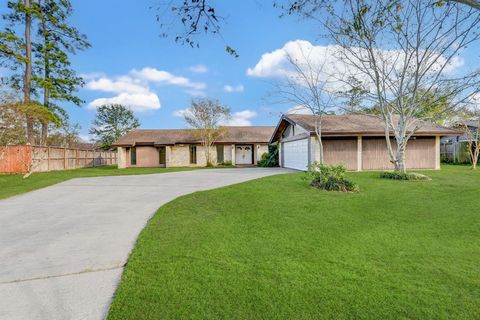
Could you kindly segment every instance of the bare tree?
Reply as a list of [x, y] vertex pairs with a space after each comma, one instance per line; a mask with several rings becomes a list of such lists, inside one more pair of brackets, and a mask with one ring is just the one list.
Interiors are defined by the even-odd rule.
[[464, 120], [460, 121], [458, 124], [459, 127], [463, 128], [472, 167], [473, 171], [476, 169], [480, 154], [480, 110], [476, 109], [471, 112], [468, 112]]
[[[407, 142], [422, 125], [422, 120], [433, 120], [437, 117], [449, 112], [469, 99], [478, 89], [479, 70], [472, 70], [460, 75], [453, 71], [460, 63], [460, 52], [480, 38], [480, 11], [455, 3], [441, 3], [425, 0], [346, 0], [346, 5], [339, 11], [332, 10], [331, 18], [325, 23], [333, 39], [338, 45], [338, 56], [348, 72], [345, 82], [353, 78], [362, 82], [364, 88], [369, 88], [365, 99], [377, 108], [384, 122], [384, 128], [389, 157], [396, 171], [407, 171], [405, 162]], [[440, 100], [448, 98], [452, 102], [443, 109], [428, 113], [423, 112], [427, 102], [433, 96]], [[396, 146], [391, 142], [390, 136], [394, 137]]]
[[220, 127], [221, 123], [230, 118], [230, 108], [221, 105], [219, 101], [207, 99], [192, 100], [191, 106], [183, 113], [185, 122], [191, 127], [195, 129], [195, 133], [200, 140], [204, 149], [205, 156], [207, 167], [212, 164], [210, 151], [213, 145], [223, 132], [222, 128]]
[[288, 53], [285, 55], [288, 62], [287, 68], [291, 71], [281, 81], [274, 84], [275, 89], [273, 94], [280, 96], [283, 100], [282, 102], [301, 106], [314, 116], [314, 120], [316, 137], [318, 141], [319, 151], [319, 163], [324, 164], [324, 157], [322, 137], [322, 120], [324, 115], [332, 112], [336, 106], [335, 101], [334, 87], [336, 82], [332, 75], [327, 72], [326, 60], [313, 54], [312, 50], [306, 50], [300, 46], [298, 48], [299, 54], [297, 58]]

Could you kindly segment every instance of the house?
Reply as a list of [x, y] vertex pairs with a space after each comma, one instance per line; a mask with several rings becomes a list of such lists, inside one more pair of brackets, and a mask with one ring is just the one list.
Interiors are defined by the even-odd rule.
[[[459, 134], [455, 136], [443, 137], [441, 141], [441, 156], [444, 161], [450, 161], [456, 163], [468, 163], [471, 161], [468, 149], [468, 144], [471, 138], [477, 136], [480, 132], [480, 119], [473, 119], [462, 124], [459, 122], [454, 124], [454, 127], [461, 131]], [[468, 129], [471, 133], [469, 136], [464, 129]]]
[[[393, 169], [393, 164], [389, 161], [385, 136], [383, 119], [374, 115], [323, 115], [322, 120], [322, 138], [325, 164], [344, 164], [348, 170], [378, 170]], [[286, 114], [281, 117], [272, 137], [271, 143], [280, 142], [280, 166], [301, 170], [305, 170], [310, 162], [319, 161], [319, 144], [315, 134], [315, 119], [314, 115]], [[407, 145], [406, 164], [408, 169], [440, 169], [440, 136], [457, 135], [458, 131], [440, 126], [433, 123], [419, 120], [416, 124], [419, 128], [410, 139]], [[394, 148], [396, 144], [392, 136], [392, 144]]]
[[[166, 130], [133, 130], [123, 136], [112, 145], [118, 147], [118, 168], [135, 167], [170, 167], [193, 166], [206, 166], [206, 159], [204, 149], [194, 129], [170, 129]], [[255, 165], [263, 153], [268, 152], [268, 144], [275, 128], [271, 126], [249, 126], [245, 127], [227, 126], [222, 128], [222, 134], [216, 141], [210, 152], [213, 163], [230, 163], [236, 165]]]

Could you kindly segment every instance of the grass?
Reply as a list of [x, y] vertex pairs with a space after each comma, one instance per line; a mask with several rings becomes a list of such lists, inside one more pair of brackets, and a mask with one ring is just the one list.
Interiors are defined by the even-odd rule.
[[74, 178], [85, 177], [107, 176], [148, 174], [192, 170], [197, 168], [186, 167], [176, 168], [134, 168], [118, 169], [117, 166], [100, 166], [102, 167], [87, 168], [72, 170], [46, 172], [44, 173], [34, 173], [24, 180], [23, 175], [16, 174], [12, 175], [4, 175], [0, 174], [0, 199], [5, 198], [48, 186]]
[[301, 179], [302, 174], [279, 175], [210, 191], [194, 193], [180, 198], [161, 207], [142, 232], [132, 253], [109, 311], [108, 319], [416, 319], [480, 319], [480, 173], [461, 166], [444, 166], [442, 171], [428, 171], [432, 181], [396, 181], [381, 179], [378, 172], [352, 173], [347, 174], [362, 188], [360, 193], [341, 193], [316, 190]]

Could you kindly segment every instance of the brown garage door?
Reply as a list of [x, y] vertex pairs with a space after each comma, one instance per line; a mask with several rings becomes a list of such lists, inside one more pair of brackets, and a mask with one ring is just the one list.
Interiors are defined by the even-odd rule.
[[357, 170], [357, 139], [323, 139], [324, 151], [324, 159], [326, 164], [334, 164], [336, 165], [341, 164], [345, 165], [348, 170]]
[[[406, 158], [406, 164], [408, 169], [435, 169], [435, 157], [436, 153], [435, 146], [435, 137], [415, 137], [410, 139], [407, 145]], [[364, 170], [380, 170], [393, 169], [393, 164], [390, 163], [388, 156], [385, 138], [381, 137], [370, 138], [364, 137], [362, 143], [363, 150], [362, 155], [362, 166]], [[392, 146], [395, 151], [396, 144], [392, 139]]]

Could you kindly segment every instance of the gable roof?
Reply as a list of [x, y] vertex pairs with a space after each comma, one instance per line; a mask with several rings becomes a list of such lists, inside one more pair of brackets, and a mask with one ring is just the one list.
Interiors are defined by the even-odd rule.
[[[150, 130], [138, 129], [131, 131], [119, 138], [113, 145], [114, 146], [156, 145], [163, 145], [186, 144], [201, 143], [195, 133], [195, 129], [166, 129]], [[215, 143], [268, 143], [274, 131], [275, 127], [271, 126], [227, 126], [222, 127], [224, 131], [221, 137], [216, 140]]]
[[[322, 118], [322, 136], [334, 136], [379, 135], [384, 135], [384, 123], [382, 118], [377, 115], [352, 114], [348, 115], [324, 115]], [[284, 114], [280, 120], [272, 137], [271, 141], [276, 141], [280, 139], [281, 134], [289, 123], [298, 125], [311, 133], [315, 133], [315, 118], [313, 115], [295, 114]], [[455, 135], [459, 134], [458, 130], [447, 128], [428, 121], [416, 120], [420, 128], [416, 131], [415, 135], [419, 136], [424, 135]]]

